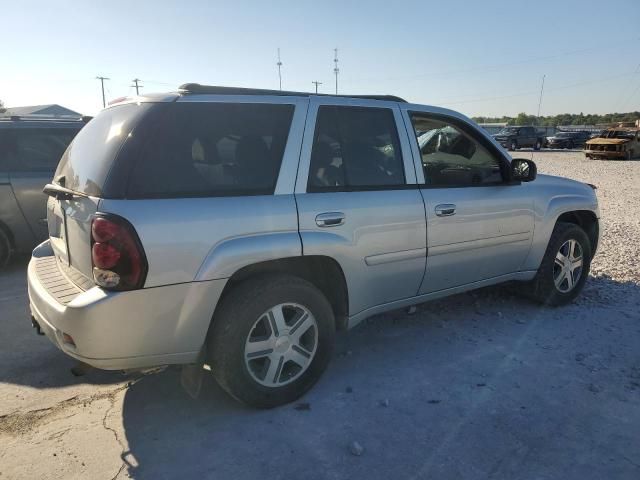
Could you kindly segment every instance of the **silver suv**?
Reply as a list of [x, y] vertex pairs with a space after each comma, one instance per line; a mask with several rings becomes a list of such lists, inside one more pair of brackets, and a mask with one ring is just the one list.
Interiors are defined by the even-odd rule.
[[521, 289], [544, 304], [559, 305], [571, 301], [583, 288], [599, 238], [597, 197], [591, 185], [537, 173], [531, 160], [513, 160], [495, 141], [464, 116], [450, 110], [407, 103], [394, 96], [325, 96], [302, 93], [185, 85], [176, 93], [135, 98], [105, 109], [82, 130], [64, 154], [51, 184], [47, 185], [49, 239], [34, 250], [28, 271], [32, 323], [70, 356], [102, 369], [132, 369], [179, 363], [200, 374], [206, 366], [225, 390], [244, 403], [267, 408], [297, 399], [317, 381], [331, 358], [336, 330], [352, 328], [368, 316], [500, 282], [521, 281]]

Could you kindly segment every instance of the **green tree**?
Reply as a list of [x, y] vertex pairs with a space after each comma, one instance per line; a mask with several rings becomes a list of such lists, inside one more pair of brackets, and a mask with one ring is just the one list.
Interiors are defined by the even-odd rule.
[[0, 102], [0, 113], [5, 113], [6, 111], [6, 107], [5, 109], [4, 104], [1, 99]]

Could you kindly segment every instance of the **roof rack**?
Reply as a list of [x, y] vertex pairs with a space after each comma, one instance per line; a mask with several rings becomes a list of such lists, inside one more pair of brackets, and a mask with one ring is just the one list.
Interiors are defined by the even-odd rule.
[[196, 83], [185, 83], [179, 87], [180, 93], [191, 94], [205, 94], [228, 95], [266, 95], [289, 96], [301, 96], [305, 97], [314, 96], [324, 96], [365, 99], [380, 100], [407, 103], [407, 101], [397, 96], [389, 95], [344, 95], [322, 94], [316, 94], [308, 92], [282, 91], [280, 90], [260, 89], [234, 87], [230, 87], [203, 85]]
[[81, 116], [63, 115], [59, 116], [51, 115], [38, 114], [22, 115], [14, 115], [0, 114], [0, 121], [43, 121], [72, 122], [77, 122], [82, 121], [86, 123], [94, 117], [88, 116]]

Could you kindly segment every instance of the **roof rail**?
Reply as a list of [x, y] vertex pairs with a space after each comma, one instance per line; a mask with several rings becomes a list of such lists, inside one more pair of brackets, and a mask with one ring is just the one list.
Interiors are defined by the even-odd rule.
[[347, 95], [317, 94], [306, 92], [284, 91], [279, 90], [261, 89], [234, 87], [230, 87], [203, 85], [196, 83], [185, 83], [179, 87], [179, 92], [185, 94], [205, 94], [228, 95], [266, 95], [289, 96], [302, 96], [306, 97], [313, 96], [325, 96], [351, 98], [369, 99], [399, 102], [403, 103], [407, 103], [407, 101], [399, 97], [391, 95]]
[[20, 115], [14, 115], [0, 114], [0, 120], [5, 121], [62, 121], [75, 122], [82, 121], [86, 123], [93, 117], [90, 116], [83, 116], [61, 115], [60, 116], [40, 114]]

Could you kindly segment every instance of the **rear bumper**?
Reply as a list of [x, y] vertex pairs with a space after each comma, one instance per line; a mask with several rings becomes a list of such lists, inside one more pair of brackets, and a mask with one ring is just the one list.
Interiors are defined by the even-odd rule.
[[[226, 283], [226, 279], [181, 284], [123, 292], [107, 292], [97, 286], [73, 293], [73, 284], [67, 287], [62, 279], [57, 281], [58, 286], [51, 287], [42, 272], [37, 270], [38, 262], [51, 261], [53, 254], [48, 241], [36, 248], [28, 268], [28, 288], [31, 314], [47, 337], [66, 354], [95, 367], [110, 370], [143, 368], [167, 364], [192, 363], [196, 360], [203, 343], [217, 302]], [[71, 292], [67, 298], [61, 300], [56, 290], [69, 288]], [[49, 267], [49, 275], [58, 275], [54, 267]], [[74, 339], [71, 344], [65, 334]]]

